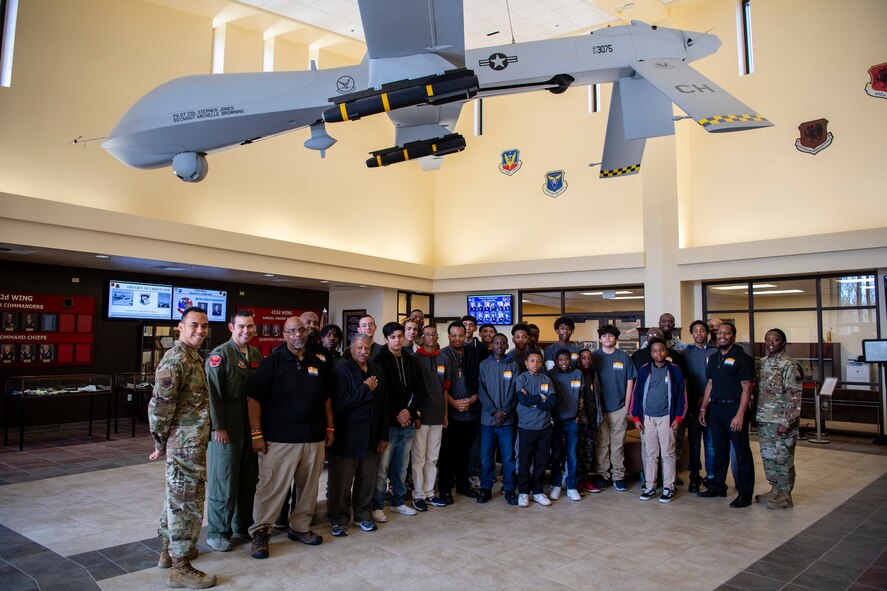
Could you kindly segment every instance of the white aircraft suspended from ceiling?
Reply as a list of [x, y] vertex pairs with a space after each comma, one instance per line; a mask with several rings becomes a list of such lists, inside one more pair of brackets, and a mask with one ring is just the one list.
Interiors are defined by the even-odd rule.
[[121, 119], [102, 146], [127, 166], [148, 169], [170, 166], [183, 181], [196, 182], [207, 176], [206, 154], [309, 126], [311, 134], [304, 147], [324, 152], [337, 141], [328, 135], [324, 123], [350, 121], [385, 111], [395, 127], [395, 146], [373, 152], [365, 165], [374, 168], [417, 158], [426, 170], [438, 168], [442, 156], [465, 149], [465, 139], [454, 131], [463, 103], [473, 98], [541, 90], [559, 94], [571, 86], [614, 83], [600, 173], [603, 179], [639, 173], [646, 138], [674, 134], [673, 102], [709, 132], [741, 131], [773, 124], [687, 64], [716, 52], [722, 43], [713, 35], [647, 25], [640, 22], [593, 31], [588, 35], [465, 50], [462, 0], [358, 0], [368, 53], [360, 65], [318, 70], [187, 76], [165, 83], [141, 98]]

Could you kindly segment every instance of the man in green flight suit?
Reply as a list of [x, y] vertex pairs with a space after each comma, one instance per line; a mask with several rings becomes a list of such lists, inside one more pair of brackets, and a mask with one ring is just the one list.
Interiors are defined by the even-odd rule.
[[755, 496], [755, 502], [764, 502], [769, 509], [781, 509], [793, 507], [791, 494], [795, 479], [794, 456], [797, 439], [802, 396], [802, 373], [799, 363], [785, 354], [786, 334], [776, 327], [765, 334], [765, 347], [768, 354], [761, 362], [757, 411], [758, 433], [761, 455], [766, 476], [772, 487], [770, 492]]
[[172, 348], [166, 352], [156, 370], [154, 392], [148, 408], [150, 430], [155, 443], [155, 451], [148, 456], [153, 461], [166, 453], [166, 495], [158, 533], [161, 539], [161, 552], [158, 566], [162, 568], [172, 567], [167, 583], [170, 588], [207, 589], [215, 584], [216, 577], [196, 569], [189, 563], [196, 555], [196, 545], [202, 524], [206, 477], [206, 453], [210, 432], [209, 397], [203, 363], [198, 350], [208, 333], [209, 325], [206, 313], [198, 307], [189, 307], [184, 312], [178, 325], [179, 335]]
[[256, 332], [253, 314], [248, 310], [241, 310], [232, 315], [228, 328], [232, 335], [230, 340], [212, 350], [205, 364], [210, 400], [210, 414], [212, 421], [212, 436], [208, 449], [208, 483], [207, 518], [208, 522], [207, 543], [213, 550], [223, 552], [231, 550], [231, 533], [248, 541], [248, 530], [252, 523], [253, 502], [258, 478], [258, 460], [251, 444], [247, 406], [247, 397], [251, 380], [262, 359], [260, 351], [248, 344]]

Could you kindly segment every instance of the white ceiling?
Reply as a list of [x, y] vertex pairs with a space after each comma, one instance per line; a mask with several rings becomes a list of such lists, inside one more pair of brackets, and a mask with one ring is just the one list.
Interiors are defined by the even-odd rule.
[[[614, 12], [601, 8], [601, 3], [593, 0], [464, 0], [465, 40], [467, 49], [508, 43], [512, 40], [506, 3], [510, 9], [515, 41], [522, 42], [540, 40], [575, 32], [618, 19]], [[238, 0], [243, 3], [277, 15], [358, 40], [364, 41], [357, 0]]]

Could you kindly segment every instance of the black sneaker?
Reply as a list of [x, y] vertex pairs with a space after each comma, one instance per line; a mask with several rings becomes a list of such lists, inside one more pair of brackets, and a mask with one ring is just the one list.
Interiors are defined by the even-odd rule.
[[266, 559], [269, 555], [269, 535], [263, 531], [259, 531], [253, 535], [251, 546], [251, 556], [256, 559]]
[[491, 491], [488, 489], [480, 489], [479, 493], [476, 499], [476, 503], [482, 504], [487, 503], [491, 498]]
[[454, 503], [454, 498], [451, 492], [447, 491], [441, 494], [441, 499], [444, 501], [445, 505], [453, 505]]
[[468, 498], [477, 498], [478, 493], [475, 489], [471, 488], [467, 488], [457, 487], [456, 490], [457, 493]]
[[504, 491], [504, 496], [506, 501], [509, 505], [514, 506], [518, 505], [518, 498], [516, 493], [512, 490]]
[[627, 491], [627, 486], [624, 480], [614, 480], [613, 483], [613, 487], [618, 491], [622, 492]]
[[289, 525], [288, 521], [282, 520], [278, 520], [278, 521], [274, 523], [273, 527], [278, 530], [286, 531], [288, 529]]
[[670, 503], [676, 495], [675, 491], [668, 488], [664, 488], [662, 494], [659, 499], [659, 503]]
[[434, 507], [444, 507], [447, 505], [445, 501], [440, 498], [436, 496], [432, 495], [432, 496], [425, 499], [426, 503]]
[[642, 501], [647, 501], [655, 498], [657, 493], [655, 489], [644, 489], [641, 494], [639, 498]]
[[425, 499], [413, 499], [412, 503], [415, 510], [420, 512], [424, 512], [428, 511], [428, 507]]

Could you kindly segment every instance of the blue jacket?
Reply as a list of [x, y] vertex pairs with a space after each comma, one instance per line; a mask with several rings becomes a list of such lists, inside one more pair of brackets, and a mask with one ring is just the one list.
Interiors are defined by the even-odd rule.
[[[667, 374], [666, 380], [669, 390], [668, 404], [670, 421], [683, 420], [687, 411], [687, 401], [686, 388], [680, 368], [670, 362], [666, 362]], [[643, 422], [645, 415], [645, 406], [649, 380], [652, 370], [652, 363], [646, 363], [637, 370], [638, 375], [628, 405], [628, 416], [633, 420], [637, 419]]]

